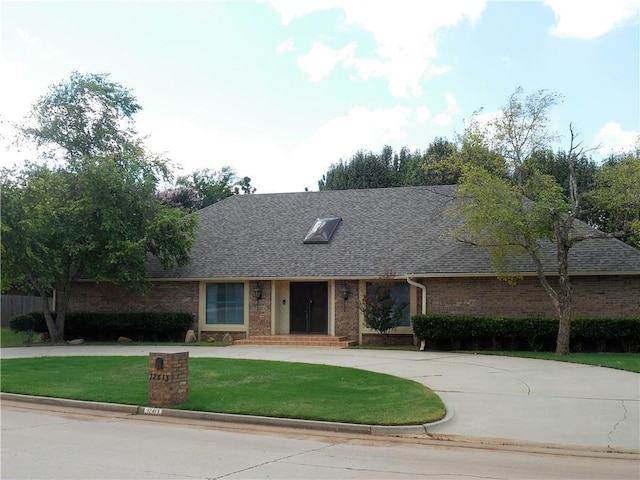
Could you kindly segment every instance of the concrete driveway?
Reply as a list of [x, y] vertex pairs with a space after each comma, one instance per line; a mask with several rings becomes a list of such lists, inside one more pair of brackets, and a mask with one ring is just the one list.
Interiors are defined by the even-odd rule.
[[189, 351], [191, 357], [246, 358], [323, 364], [350, 367], [390, 374], [418, 381], [432, 389], [442, 398], [449, 412], [447, 421], [427, 427], [427, 433], [438, 438], [460, 439], [501, 444], [532, 444], [630, 452], [640, 452], [640, 374], [604, 368], [560, 362], [458, 353], [316, 348], [235, 346], [231, 347], [206, 347], [96, 346], [45, 346], [1, 349], [2, 359], [41, 356], [76, 356], [109, 355], [146, 356], [151, 352], [168, 352]]

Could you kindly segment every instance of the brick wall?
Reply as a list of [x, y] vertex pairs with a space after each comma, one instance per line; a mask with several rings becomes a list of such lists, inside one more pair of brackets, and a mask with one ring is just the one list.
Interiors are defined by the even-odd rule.
[[[553, 317], [557, 314], [547, 294], [540, 285], [537, 278], [529, 277], [519, 281], [515, 287], [491, 277], [477, 278], [432, 278], [422, 280], [427, 287], [427, 304], [429, 312], [512, 317], [542, 316]], [[118, 312], [163, 311], [178, 311], [192, 313], [197, 320], [193, 328], [197, 328], [199, 283], [169, 281], [155, 283], [145, 295], [136, 290], [104, 283], [79, 283], [74, 286], [70, 303], [70, 311]], [[573, 317], [640, 317], [640, 276], [621, 277], [611, 276], [607, 277], [573, 277], [574, 294]], [[354, 340], [358, 339], [359, 326], [358, 281], [349, 281], [347, 285], [351, 293], [348, 300], [343, 300], [340, 291], [342, 283], [336, 281], [335, 304], [335, 334]], [[257, 301], [254, 292], [255, 282], [251, 282], [249, 296], [249, 335], [271, 335], [271, 282], [260, 282], [263, 292], [261, 301]], [[421, 291], [417, 290], [417, 312], [421, 311]], [[220, 340], [224, 332], [211, 332], [206, 334]], [[244, 338], [245, 332], [232, 332], [234, 339]]]
[[[271, 282], [253, 282], [249, 282], [249, 336], [260, 336], [271, 335]], [[262, 290], [262, 298], [258, 301], [254, 292], [257, 283], [260, 283]]]
[[212, 331], [202, 330], [200, 332], [200, 336], [199, 340], [205, 342], [224, 342], [227, 337], [231, 336], [233, 341], [246, 339], [248, 337], [244, 331]]
[[71, 296], [69, 307], [69, 311], [110, 312], [128, 313], [133, 312], [158, 311], [188, 312], [193, 314], [197, 326], [199, 286], [197, 282], [158, 282], [153, 284], [148, 292], [143, 294], [138, 290], [105, 283], [82, 282], [74, 285]]
[[[525, 278], [513, 286], [493, 278], [459, 278], [425, 279], [423, 283], [427, 286], [427, 303], [429, 312], [456, 314], [469, 314], [483, 316], [523, 317], [543, 316], [554, 317], [556, 312], [547, 293], [543, 289], [536, 277]], [[640, 317], [640, 276], [620, 277], [610, 277], [572, 277], [572, 283], [574, 292], [573, 317]]]
[[[405, 334], [391, 333], [386, 341], [388, 346], [410, 345], [414, 345], [414, 338], [412, 334]], [[376, 333], [363, 333], [362, 338], [362, 345], [384, 345], [384, 338], [382, 334]]]
[[335, 315], [335, 335], [347, 337], [350, 340], [358, 340], [359, 336], [359, 327], [358, 329], [359, 313], [358, 282], [356, 281], [345, 282], [350, 292], [350, 297], [346, 300], [343, 299], [341, 290], [343, 286], [343, 282], [335, 282], [335, 303], [334, 307]]

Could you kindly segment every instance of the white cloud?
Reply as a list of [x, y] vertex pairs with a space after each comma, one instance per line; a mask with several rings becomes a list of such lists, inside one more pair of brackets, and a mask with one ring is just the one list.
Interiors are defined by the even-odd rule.
[[294, 51], [293, 43], [292, 39], [287, 39], [279, 44], [276, 48], [277, 54], [281, 54]]
[[625, 131], [619, 123], [613, 122], [608, 122], [596, 133], [595, 143], [600, 146], [599, 151], [602, 155], [606, 155], [613, 153], [625, 152], [633, 148], [640, 140], [640, 131]]
[[282, 25], [286, 25], [296, 18], [310, 14], [314, 12], [338, 7], [342, 2], [335, 0], [269, 0], [269, 3], [280, 13]]
[[23, 42], [29, 45], [34, 45], [37, 43], [37, 39], [30, 34], [30, 33], [25, 30], [21, 28], [17, 27], [16, 30], [19, 36]]
[[[220, 170], [226, 166], [231, 166], [239, 176], [250, 176], [252, 185], [257, 188], [257, 193], [264, 193], [284, 188], [282, 178], [277, 177], [287, 170], [282, 166], [282, 159], [286, 157], [286, 152], [266, 138], [252, 138], [226, 133], [214, 127], [207, 126], [183, 119], [153, 117], [143, 111], [138, 117], [137, 126], [140, 133], [148, 136], [146, 140], [147, 147], [152, 151], [165, 154], [172, 162], [176, 175], [188, 174], [198, 169]], [[241, 147], [242, 155], [237, 155]]]
[[425, 106], [421, 106], [416, 109], [416, 114], [418, 123], [423, 123], [429, 118], [430, 114], [429, 108]]
[[41, 41], [41, 39], [33, 35], [28, 31], [16, 26], [15, 30], [18, 36], [24, 44], [28, 46], [30, 50], [48, 62], [55, 60], [59, 56], [59, 52], [51, 47], [46, 41]]
[[640, 19], [640, 2], [636, 0], [581, 1], [565, 0], [547, 0], [543, 2], [555, 12], [556, 23], [551, 30], [552, 34], [562, 37], [573, 37], [583, 39], [590, 39], [603, 35], [617, 27], [627, 23], [638, 23]]
[[[348, 159], [360, 149], [380, 150], [386, 143], [392, 145], [406, 139], [405, 127], [413, 111], [407, 107], [399, 106], [387, 109], [371, 109], [359, 106], [351, 108], [345, 115], [335, 118], [323, 125], [291, 147], [283, 147], [266, 138], [245, 137], [234, 134], [228, 134], [214, 127], [206, 127], [185, 120], [153, 118], [142, 112], [137, 123], [140, 133], [153, 132], [146, 141], [152, 151], [163, 152], [182, 168], [176, 174], [189, 173], [197, 169], [207, 168], [218, 170], [227, 165], [231, 165], [239, 176], [249, 176], [258, 193], [317, 190], [317, 183], [332, 165], [341, 159]], [[215, 157], [208, 156], [206, 152], [215, 152]], [[242, 155], [238, 155], [239, 146], [242, 146]]]
[[[366, 2], [359, 0], [327, 1], [293, 1], [275, 0], [270, 3], [280, 12], [282, 22], [286, 24], [298, 17], [322, 10], [337, 8], [342, 9], [344, 26], [355, 26], [370, 32], [377, 44], [374, 56], [364, 57], [350, 56], [344, 59], [343, 65], [347, 68], [354, 68], [361, 79], [365, 80], [374, 77], [387, 79], [390, 93], [396, 97], [416, 97], [422, 94], [421, 82], [433, 76], [442, 74], [448, 70], [448, 66], [435, 66], [434, 62], [437, 57], [437, 36], [443, 28], [451, 27], [466, 19], [473, 23], [481, 16], [485, 6], [485, 0], [451, 0], [447, 2], [418, 2], [414, 0], [398, 0], [394, 2]], [[330, 67], [336, 66], [336, 61]]]
[[426, 74], [426, 79], [441, 75], [451, 70], [451, 66], [438, 66], [434, 64], [431, 64]]
[[375, 152], [381, 150], [384, 145], [393, 145], [406, 138], [405, 128], [411, 116], [411, 109], [401, 106], [385, 109], [371, 109], [360, 106], [351, 108], [345, 115], [334, 119], [318, 128], [312, 135], [305, 139], [293, 150], [291, 155], [296, 161], [291, 170], [294, 174], [290, 178], [308, 178], [306, 184], [313, 190], [317, 190], [317, 183], [332, 165], [340, 160], [348, 160], [359, 150], [371, 150]]
[[0, 53], [0, 69], [3, 73], [0, 77], [0, 103], [2, 106], [2, 113], [5, 118], [14, 121], [19, 117], [26, 114], [29, 104], [36, 98], [25, 93], [24, 89], [28, 84], [23, 64], [19, 61], [10, 59]]
[[461, 113], [454, 95], [449, 92], [445, 93], [445, 99], [447, 103], [446, 110], [435, 117], [435, 123], [441, 126], [445, 126], [450, 124], [455, 116]]
[[423, 93], [420, 83], [422, 79], [426, 78], [426, 72], [428, 68], [426, 58], [420, 59], [420, 52], [408, 51], [404, 52], [399, 50], [393, 53], [389, 53], [382, 59], [361, 59], [355, 58], [349, 63], [354, 65], [361, 79], [366, 80], [372, 77], [387, 79], [389, 92], [397, 98], [419, 97]]
[[360, 149], [374, 149], [404, 139], [406, 134], [404, 129], [411, 116], [411, 109], [403, 106], [397, 106], [387, 109], [371, 109], [361, 106], [351, 108], [345, 116], [337, 117], [319, 128], [308, 138], [301, 143], [299, 147], [300, 152], [320, 152], [323, 157], [331, 163], [335, 162], [341, 157], [350, 156]]
[[0, 112], [0, 165], [9, 166], [24, 163], [25, 159], [34, 160], [37, 155], [34, 149], [23, 144], [19, 149], [14, 143], [17, 133], [14, 125], [23, 121], [33, 104], [39, 96], [46, 92], [46, 80], [39, 78], [34, 79], [27, 74], [24, 64], [17, 60], [10, 59], [0, 54], [0, 95], [0, 104], [3, 108]]
[[310, 51], [297, 59], [298, 64], [307, 74], [311, 82], [317, 82], [329, 75], [336, 65], [340, 62], [352, 57], [355, 49], [355, 44], [351, 44], [341, 49], [337, 50], [331, 48], [321, 43], [315, 43]]

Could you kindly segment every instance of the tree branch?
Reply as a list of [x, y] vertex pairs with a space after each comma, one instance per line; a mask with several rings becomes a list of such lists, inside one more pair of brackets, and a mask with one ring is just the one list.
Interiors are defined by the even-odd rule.
[[472, 241], [456, 237], [455, 236], [455, 240], [461, 243], [481, 248], [502, 247], [506, 246], [513, 247], [519, 247], [526, 250], [526, 247], [520, 243], [506, 243], [484, 244], [480, 244]]
[[603, 232], [598, 232], [590, 234], [582, 235], [572, 236], [570, 240], [572, 246], [583, 241], [596, 239], [619, 238], [624, 236], [628, 232], [620, 231], [607, 233]]

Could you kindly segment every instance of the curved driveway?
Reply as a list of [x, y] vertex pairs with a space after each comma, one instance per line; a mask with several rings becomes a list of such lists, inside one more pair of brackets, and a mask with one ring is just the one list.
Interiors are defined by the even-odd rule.
[[430, 435], [440, 438], [466, 438], [484, 442], [518, 444], [541, 444], [640, 452], [640, 375], [612, 369], [551, 361], [444, 352], [427, 352], [379, 350], [241, 346], [225, 347], [83, 346], [45, 346], [1, 349], [2, 359], [40, 356], [113, 355], [146, 356], [151, 352], [168, 352], [189, 351], [191, 357], [246, 358], [324, 364], [357, 368], [394, 375], [418, 381], [435, 391], [442, 399], [452, 415], [448, 421], [427, 428]]

